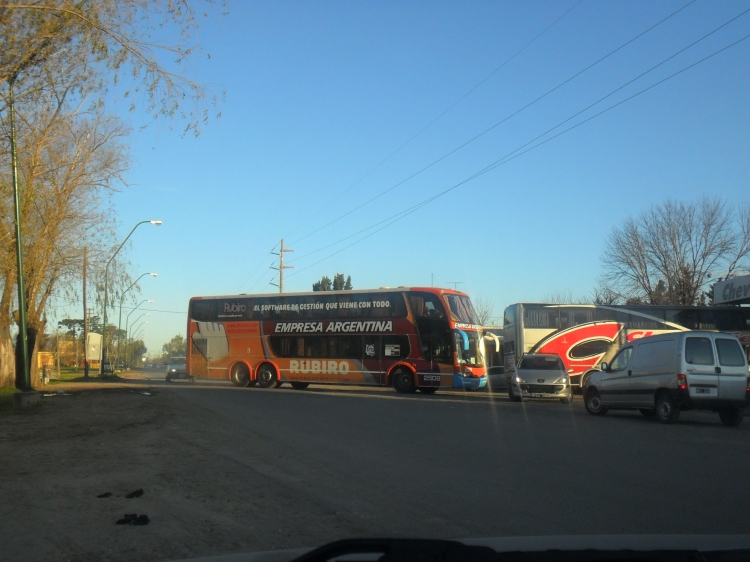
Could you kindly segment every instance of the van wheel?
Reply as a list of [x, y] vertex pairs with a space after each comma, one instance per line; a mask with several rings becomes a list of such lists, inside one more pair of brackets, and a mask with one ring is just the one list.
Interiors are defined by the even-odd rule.
[[437, 391], [437, 387], [419, 387], [419, 389], [418, 390], [424, 394], [429, 394], [429, 395], [433, 394]]
[[598, 391], [594, 389], [590, 389], [587, 393], [584, 401], [585, 407], [588, 412], [593, 415], [605, 415], [608, 411], [607, 407], [603, 406], [600, 395]]
[[290, 383], [292, 387], [296, 390], [303, 390], [309, 387], [310, 382], [300, 382], [296, 381]]
[[400, 368], [392, 375], [393, 385], [396, 391], [400, 393], [412, 393], [416, 391], [414, 376], [410, 370], [404, 368]]
[[680, 411], [670, 393], [663, 391], [657, 397], [655, 405], [655, 409], [656, 417], [663, 423], [668, 424], [672, 424], [678, 421], [680, 415]]
[[739, 426], [743, 420], [744, 414], [743, 409], [739, 408], [727, 408], [719, 411], [719, 415], [721, 420], [724, 425], [731, 426]]
[[521, 402], [522, 400], [522, 395], [516, 395], [514, 392], [514, 388], [512, 384], [509, 387], [508, 392], [509, 400], [512, 402]]
[[652, 418], [656, 416], [656, 412], [654, 409], [640, 408], [639, 411], [642, 415], [648, 418]]
[[265, 364], [258, 369], [257, 377], [258, 385], [262, 388], [270, 388], [274, 386], [277, 381], [277, 377], [275, 369], [271, 365]]
[[250, 375], [249, 370], [246, 365], [242, 363], [238, 363], [233, 366], [230, 376], [231, 382], [235, 385], [239, 387], [247, 387], [250, 382]]

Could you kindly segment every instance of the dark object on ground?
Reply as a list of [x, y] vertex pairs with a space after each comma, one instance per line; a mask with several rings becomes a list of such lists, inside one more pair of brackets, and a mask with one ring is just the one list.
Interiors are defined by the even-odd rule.
[[143, 489], [138, 489], [126, 495], [125, 497], [129, 499], [140, 497], [144, 494]]
[[112, 496], [113, 495], [111, 492], [107, 492], [96, 496], [98, 498], [107, 498]]
[[116, 521], [116, 525], [148, 525], [150, 521], [149, 517], [145, 514], [140, 515], [134, 514], [124, 514], [123, 518]]

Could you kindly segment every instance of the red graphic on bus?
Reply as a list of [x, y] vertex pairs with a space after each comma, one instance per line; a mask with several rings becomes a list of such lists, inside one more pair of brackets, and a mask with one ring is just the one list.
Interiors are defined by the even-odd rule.
[[569, 373], [574, 376], [582, 374], [595, 367], [609, 350], [624, 326], [618, 322], [598, 322], [575, 326], [552, 334], [541, 341], [532, 349], [531, 353], [557, 354], [563, 361]]

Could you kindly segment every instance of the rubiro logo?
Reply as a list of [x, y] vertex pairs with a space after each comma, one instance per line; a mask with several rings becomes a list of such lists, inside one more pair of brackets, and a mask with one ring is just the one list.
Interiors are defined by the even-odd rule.
[[238, 303], [224, 303], [224, 313], [238, 313], [246, 311], [246, 305]]

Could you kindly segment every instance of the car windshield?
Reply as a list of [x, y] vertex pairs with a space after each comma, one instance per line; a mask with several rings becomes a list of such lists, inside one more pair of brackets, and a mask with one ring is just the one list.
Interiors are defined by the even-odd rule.
[[564, 366], [559, 357], [543, 357], [527, 356], [521, 359], [519, 366], [519, 370], [564, 370]]
[[184, 357], [174, 357], [169, 360], [169, 365], [178, 365], [185, 364], [186, 362], [186, 358]]

